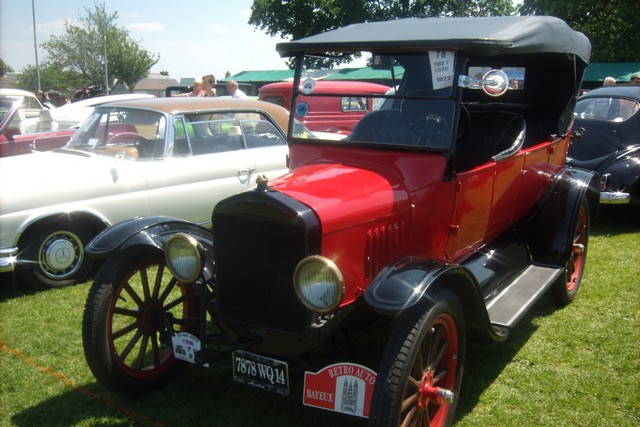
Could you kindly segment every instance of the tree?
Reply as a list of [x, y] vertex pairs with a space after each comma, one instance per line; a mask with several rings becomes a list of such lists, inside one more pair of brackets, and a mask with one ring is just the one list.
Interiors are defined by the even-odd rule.
[[608, 1], [596, 0], [524, 0], [519, 12], [524, 15], [547, 15], [556, 16], [566, 21], [573, 29], [583, 32], [590, 40], [592, 44], [592, 51], [591, 62], [637, 62], [640, 57], [640, 12], [637, 0], [612, 0]]
[[159, 61], [159, 56], [154, 55], [141, 48], [139, 44], [131, 39], [128, 31], [115, 25], [119, 13], [107, 14], [104, 4], [100, 5], [96, 3], [93, 10], [85, 8], [86, 16], [81, 16], [79, 26], [66, 20], [64, 34], [60, 36], [51, 36], [50, 40], [42, 44], [51, 64], [55, 64], [62, 70], [74, 72], [84, 80], [83, 85], [102, 85], [105, 79], [104, 62], [105, 41], [106, 39], [107, 65], [110, 87], [116, 79], [121, 80], [132, 87], [141, 79], [147, 76], [151, 67]]
[[7, 72], [12, 72], [14, 71], [12, 67], [10, 65], [6, 64], [2, 58], [0, 58], [0, 77], [4, 77], [5, 76]]
[[[379, 21], [416, 16], [476, 16], [501, 16], [515, 14], [515, 9], [510, 0], [291, 0], [287, 1], [275, 0], [253, 0], [249, 23], [264, 31], [269, 35], [284, 38], [298, 39], [348, 25], [353, 23]], [[318, 60], [312, 65], [328, 67], [350, 61], [351, 57], [328, 60]]]
[[[72, 96], [77, 88], [83, 86], [85, 80], [75, 72], [68, 70], [63, 70], [58, 63], [45, 61], [39, 66], [41, 86], [44, 91], [57, 90], [68, 98]], [[37, 91], [37, 71], [35, 66], [29, 65], [23, 69], [18, 78], [17, 85], [21, 88], [33, 92]]]

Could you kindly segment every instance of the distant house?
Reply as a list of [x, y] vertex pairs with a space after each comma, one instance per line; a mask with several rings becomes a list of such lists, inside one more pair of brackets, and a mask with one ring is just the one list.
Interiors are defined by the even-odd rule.
[[178, 85], [178, 81], [176, 79], [158, 74], [152, 74], [147, 78], [143, 79], [138, 82], [134, 88], [133, 93], [142, 93], [151, 94], [157, 97], [163, 97], [165, 93], [165, 89], [170, 86]]

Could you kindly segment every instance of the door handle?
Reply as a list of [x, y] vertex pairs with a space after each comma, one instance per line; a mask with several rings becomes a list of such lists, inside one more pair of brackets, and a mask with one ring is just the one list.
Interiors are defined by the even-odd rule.
[[245, 169], [239, 169], [237, 173], [238, 176], [243, 175], [248, 175], [253, 173], [257, 170], [254, 168], [247, 168]]

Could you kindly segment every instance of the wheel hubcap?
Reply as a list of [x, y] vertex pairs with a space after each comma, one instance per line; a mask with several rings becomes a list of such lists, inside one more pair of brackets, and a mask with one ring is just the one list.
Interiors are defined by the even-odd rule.
[[424, 374], [419, 388], [417, 405], [420, 410], [424, 410], [428, 409], [428, 406], [431, 401], [435, 401], [439, 404], [450, 405], [454, 399], [454, 394], [452, 391], [442, 388], [433, 386], [434, 378], [433, 371], [429, 371]]
[[81, 262], [82, 258], [82, 248], [79, 239], [74, 235], [66, 233], [54, 233], [43, 244], [40, 253], [40, 262], [44, 273], [51, 278], [58, 279], [65, 278], [75, 273]]

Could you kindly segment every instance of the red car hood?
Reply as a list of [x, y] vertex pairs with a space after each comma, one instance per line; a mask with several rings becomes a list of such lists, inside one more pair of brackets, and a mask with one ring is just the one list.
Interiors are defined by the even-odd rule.
[[371, 170], [348, 165], [329, 163], [331, 164], [314, 164], [302, 166], [270, 183], [270, 187], [288, 195], [313, 208], [321, 220], [323, 233], [328, 234], [358, 224], [362, 224], [394, 215], [408, 210], [410, 205], [408, 192], [403, 184], [392, 176], [384, 176]]

